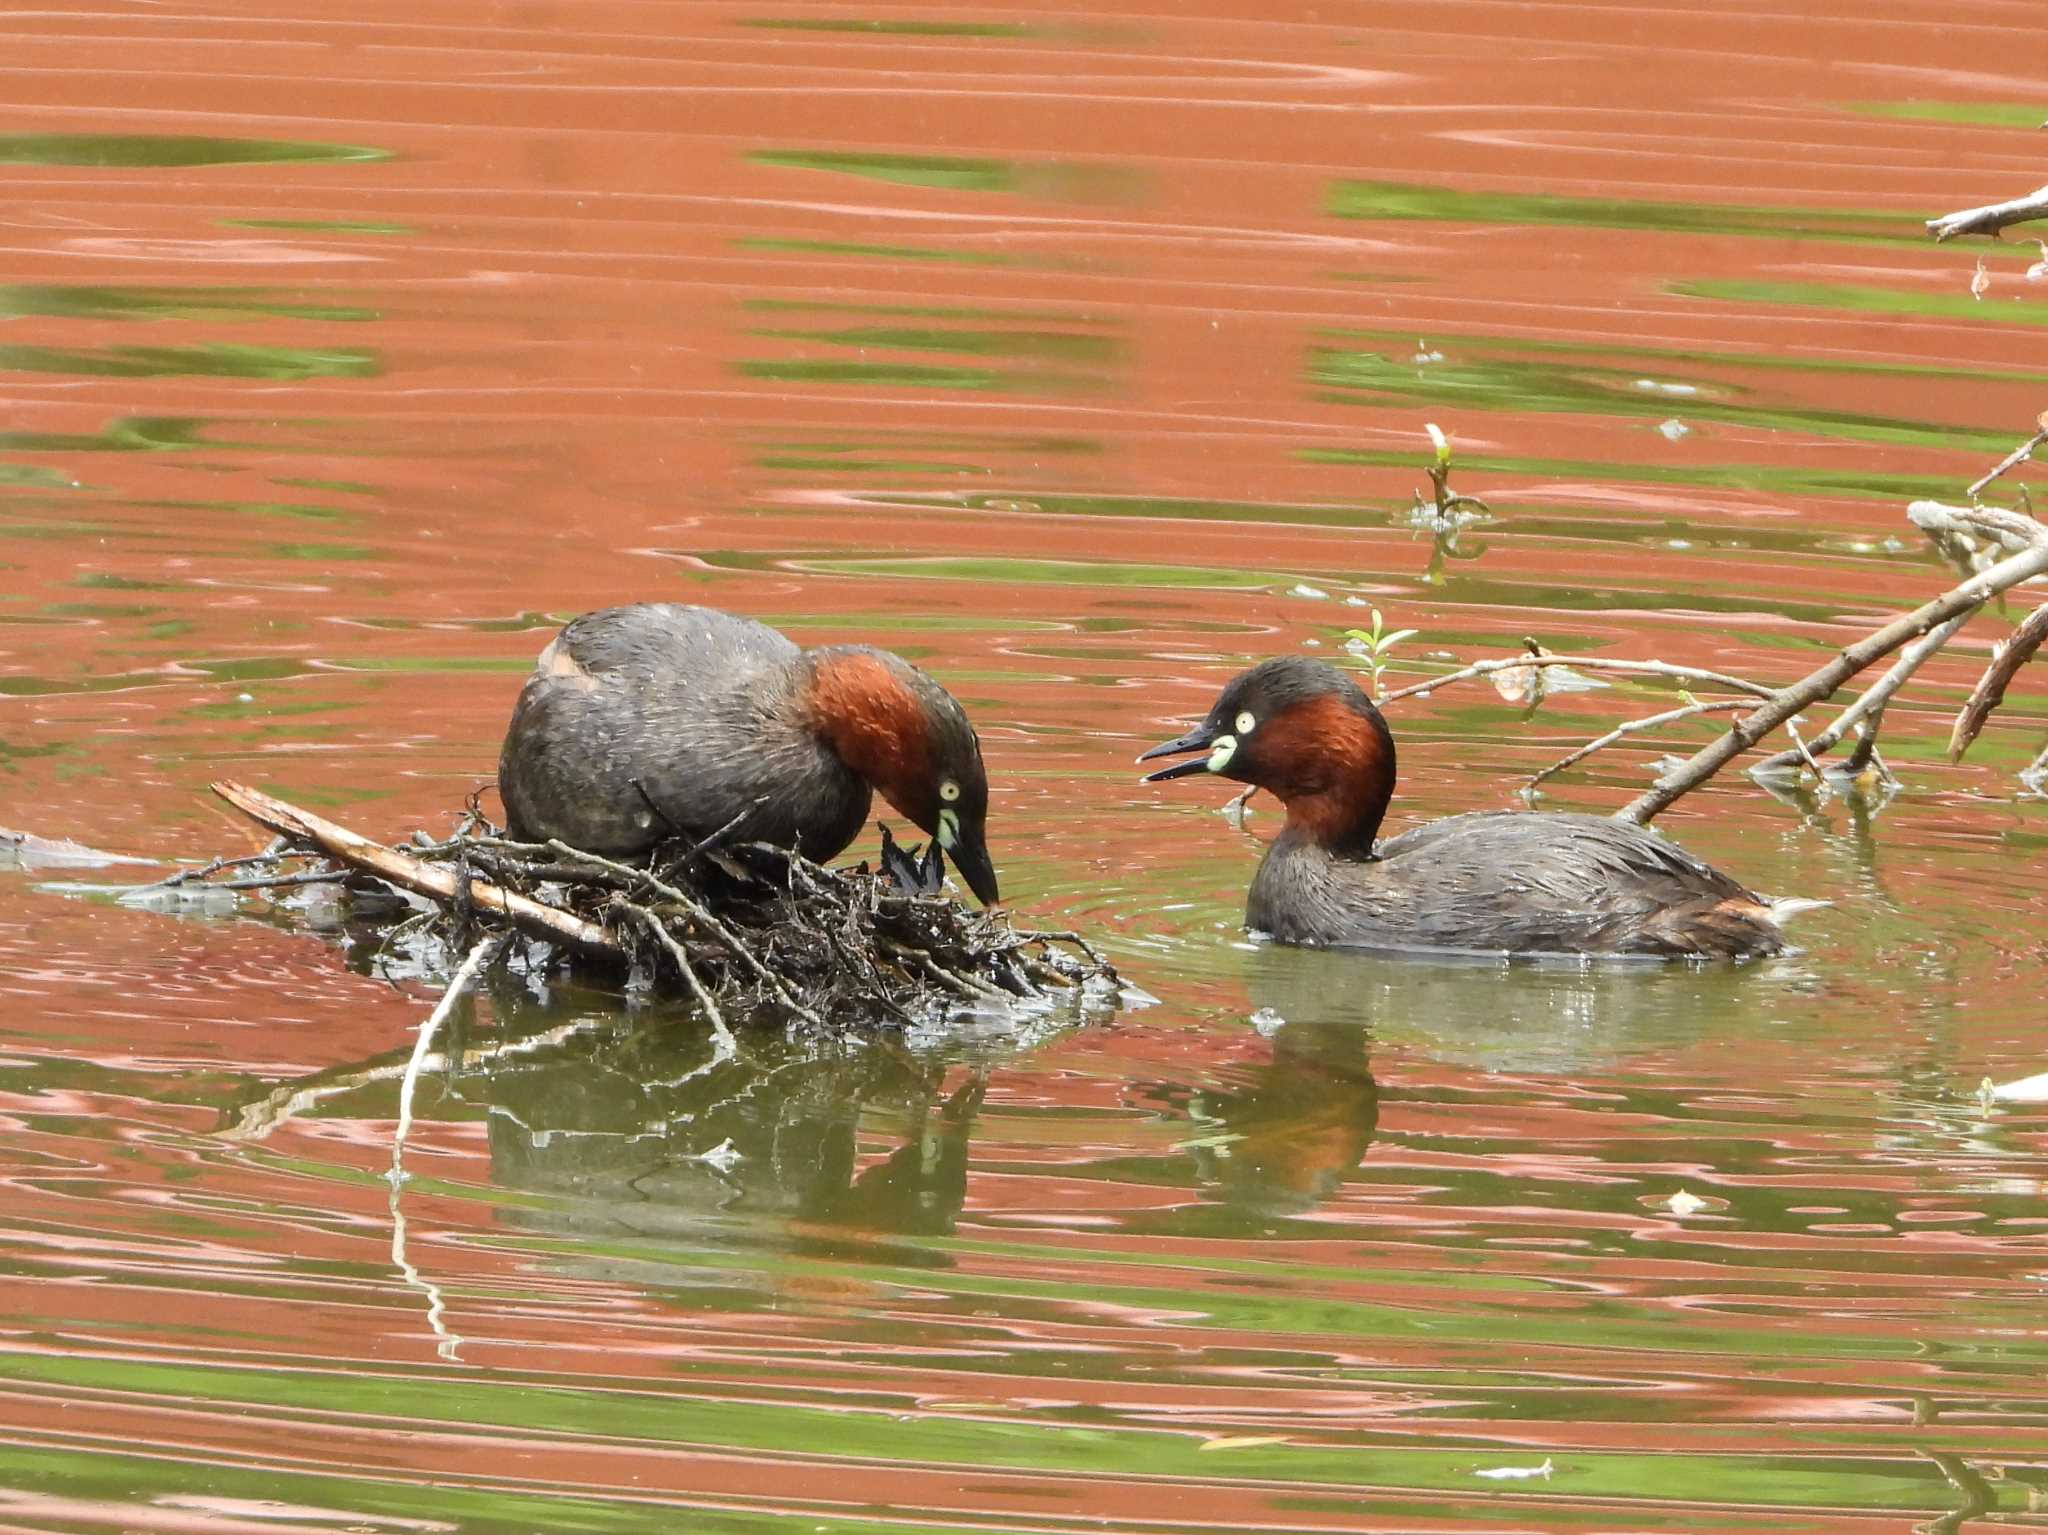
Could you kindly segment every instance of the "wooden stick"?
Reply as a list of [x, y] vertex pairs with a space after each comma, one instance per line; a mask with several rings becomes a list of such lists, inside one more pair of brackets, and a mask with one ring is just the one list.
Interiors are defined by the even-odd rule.
[[[421, 861], [286, 802], [237, 782], [223, 781], [212, 784], [213, 791], [234, 808], [271, 831], [312, 846], [336, 860], [440, 903], [456, 901], [461, 883], [453, 872]], [[604, 928], [482, 880], [468, 881], [467, 898], [477, 909], [498, 915], [526, 934], [567, 945], [583, 953], [621, 962], [628, 958], [622, 944]]]
[[2048, 529], [2036, 524], [2041, 542], [2002, 561], [1839, 652], [1836, 657], [1801, 680], [1777, 692], [1759, 708], [1737, 720], [1724, 735], [1702, 749], [1616, 813], [1614, 818], [1642, 825], [1718, 772], [1720, 768], [1801, 710], [1829, 697], [1847, 680], [1874, 662], [1960, 614], [1964, 614], [2009, 588], [2048, 571]]
[[771, 970], [731, 928], [686, 892], [646, 871], [576, 848], [558, 839], [550, 839], [547, 845], [556, 855], [643, 880], [648, 889], [679, 906], [702, 929], [709, 932], [739, 958], [788, 1008], [813, 1026], [826, 1027], [823, 1018], [803, 1004], [789, 989], [781, 977]]
[[2040, 429], [2027, 441], [2018, 447], [1997, 465], [1969, 487], [1966, 492], [1973, 502], [1987, 486], [2017, 465], [2030, 459], [2034, 451], [2048, 440], [2048, 420], [2044, 420]]
[[668, 930], [658, 917], [644, 908], [628, 903], [628, 908], [666, 949], [696, 1001], [703, 1010], [712, 1028], [717, 1047], [723, 1055], [736, 1052], [737, 1042], [714, 999], [697, 974], [684, 947]]
[[1945, 241], [1958, 235], [1970, 233], [1996, 234], [2004, 228], [2016, 223], [2048, 217], [2048, 185], [2024, 196], [2004, 202], [1962, 210], [1925, 221], [1927, 229], [1937, 242]]
[[[1886, 673], [1809, 743], [1809, 752], [1815, 756], [1829, 751], [1850, 731], [1869, 719], [1869, 728], [1859, 738], [1858, 753], [1863, 752], [1866, 741], [1874, 752], [1877, 719], [1892, 695], [1980, 609], [1972, 608], [1940, 625], [1906, 647]], [[1753, 777], [1788, 770], [1807, 760], [1796, 750], [1784, 750], [1756, 764], [1749, 771]]]
[[1547, 779], [1631, 734], [1708, 712], [1730, 711], [1748, 706], [1744, 699], [1698, 702], [1650, 716], [1627, 721], [1532, 775], [1524, 788], [1533, 789]]
[[402, 1074], [397, 1118], [392, 1148], [392, 1173], [394, 1178], [402, 1177], [402, 1151], [413, 1120], [413, 1105], [418, 1080], [430, 1055], [436, 1034], [459, 998], [508, 940], [507, 935], [500, 933], [483, 937], [471, 949], [448, 983], [437, 1005], [421, 1025], [407, 1066]]
[[2011, 679], [2035, 654], [2048, 637], [2048, 603], [2035, 610], [1994, 654], [1990, 663], [1955, 720], [1948, 748], [1951, 761], [1958, 761], [2002, 701]]
[[1565, 656], [1538, 650], [1516, 657], [1489, 659], [1393, 692], [1376, 701], [1382, 706], [1411, 696], [1426, 695], [1448, 684], [1519, 667], [1561, 665], [1579, 669], [1639, 673], [1714, 684], [1767, 700], [1774, 695], [1771, 688], [1734, 675], [1654, 660]]

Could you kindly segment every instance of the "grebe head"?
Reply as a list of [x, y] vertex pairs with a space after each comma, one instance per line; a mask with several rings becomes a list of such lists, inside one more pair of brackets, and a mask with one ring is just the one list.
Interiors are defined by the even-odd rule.
[[813, 730], [853, 772], [863, 777], [892, 806], [940, 844], [977, 898], [989, 906], [1000, 900], [996, 874], [984, 840], [989, 791], [977, 737], [958, 701], [934, 679], [894, 654], [864, 646], [834, 646], [813, 651], [802, 701]]
[[1139, 760], [1197, 752], [1206, 754], [1151, 773], [1144, 781], [1152, 782], [1209, 772], [1268, 789], [1288, 807], [1289, 827], [1333, 852], [1367, 857], [1391, 797], [1395, 774], [1394, 742], [1376, 707], [1345, 673], [1329, 663], [1305, 657], [1282, 657], [1265, 661], [1231, 679], [1199, 727], [1144, 753]]

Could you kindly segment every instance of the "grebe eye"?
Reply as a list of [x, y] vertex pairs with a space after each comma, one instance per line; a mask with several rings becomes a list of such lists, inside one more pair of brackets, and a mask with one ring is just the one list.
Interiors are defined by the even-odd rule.
[[942, 781], [939, 787], [939, 794], [941, 799], [948, 802], [957, 801], [961, 795], [961, 787], [956, 781], [948, 779]]
[[1249, 734], [1255, 729], [1256, 719], [1251, 711], [1242, 711], [1237, 716], [1234, 723], [1236, 733], [1240, 735]]

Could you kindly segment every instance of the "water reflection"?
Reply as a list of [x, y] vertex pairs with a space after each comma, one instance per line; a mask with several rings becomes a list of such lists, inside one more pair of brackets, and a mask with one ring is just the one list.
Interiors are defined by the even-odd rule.
[[1221, 1202], [1254, 1217], [1298, 1215], [1326, 1200], [1366, 1155], [1379, 1121], [1379, 1089], [1370, 1070], [1368, 1032], [1362, 1022], [1337, 1018], [1290, 1023], [1269, 1010], [1255, 1015], [1251, 1025], [1265, 1038], [1270, 1054], [1228, 1069], [1224, 1083], [1192, 1087], [1161, 1085], [1141, 1095], [1189, 1121], [1190, 1133], [1175, 1148], [1191, 1158], [1199, 1185]]
[[[2032, 243], [1933, 246], [1917, 223], [1972, 174], [1987, 199], [2021, 188], [2039, 110], [1984, 99], [1982, 55], [2038, 36], [2011, 7], [1882, 26], [1759, 9], [1715, 14], [1482, 4], [1414, 18], [1394, 58], [1348, 19], [1161, 7], [1139, 17], [786, 15], [599, 3], [474, 29], [388, 6], [290, 24], [140, 5], [34, 22], [16, 40], [27, 125], [122, 129], [0, 137], [15, 180], [0, 458], [0, 821], [134, 855], [221, 851], [204, 785], [230, 768], [392, 837], [435, 820], [488, 771], [535, 628], [630, 595], [697, 600], [908, 652], [970, 690], [1034, 914], [1104, 936], [1163, 1004], [1108, 1026], [806, 1047], [758, 1037], [728, 1060], [688, 1017], [592, 994], [501, 985], [440, 1048], [393, 1199], [390, 1120], [434, 967], [402, 998], [350, 971], [304, 925], [369, 943], [308, 900], [283, 931], [46, 896], [62, 867], [4, 877], [0, 991], [8, 1000], [8, 1434], [0, 1492], [22, 1527], [243, 1529], [265, 1521], [398, 1530], [637, 1527], [656, 1504], [721, 1529], [1672, 1529], [1957, 1528], [2039, 1515], [2041, 1114], [1970, 1090], [2039, 1071], [2042, 804], [2011, 799], [2024, 726], [1942, 767], [1950, 711], [1983, 659], [1960, 650], [1900, 693], [1883, 734], [1906, 786], [1889, 808], [1834, 784], [1774, 801], [1732, 776], [1689, 808], [1684, 840], [1774, 892], [1838, 897], [1794, 931], [1816, 954], [1747, 967], [1495, 967], [1240, 946], [1248, 847], [1163, 845], [1127, 769], [1136, 727], [1193, 700], [1203, 669], [1342, 640], [1370, 606], [1417, 634], [1396, 669], [1504, 653], [1522, 637], [1783, 679], [1945, 579], [1899, 503], [1956, 497], [2040, 410]], [[1478, 809], [1632, 704], [1625, 689], [1514, 713], [1485, 691], [1415, 700], [1403, 725], [1405, 815]], [[1411, 514], [1430, 419], [1499, 518], [1459, 530]], [[1552, 791], [1575, 809], [1610, 806], [1648, 764], [1617, 752]]]
[[[966, 1196], [969, 1140], [986, 1091], [988, 1063], [923, 1055], [892, 1038], [816, 1046], [778, 1038], [748, 1037], [739, 1054], [720, 1058], [693, 1019], [642, 1017], [625, 1029], [571, 1035], [539, 1053], [481, 1053], [449, 1083], [456, 1098], [487, 1110], [492, 1175], [507, 1186], [573, 1196], [573, 1205], [550, 1204], [544, 1220], [586, 1229], [594, 1222], [646, 1234], [700, 1230], [719, 1217], [770, 1218], [829, 1248], [833, 1232], [932, 1235], [950, 1232]], [[515, 1009], [506, 1022], [522, 1032], [546, 1015], [541, 1009]]]
[[[621, 1009], [619, 998], [562, 986], [541, 987], [500, 970], [486, 984], [495, 1024], [481, 1030], [461, 1007], [442, 1046], [425, 1057], [424, 1116], [457, 1120], [483, 1114], [493, 1183], [551, 1196], [521, 1211], [519, 1221], [562, 1232], [622, 1231], [641, 1236], [696, 1234], [739, 1220], [786, 1228], [807, 1251], [833, 1250], [835, 1235], [949, 1233], [966, 1197], [970, 1140], [994, 1064], [1007, 1057], [1020, 1035], [998, 1030], [978, 1050], [953, 1037], [930, 1049], [895, 1034], [821, 1042], [750, 1032], [736, 1053], [721, 1049], [695, 1014], [669, 1006]], [[344, 1118], [382, 1110], [398, 1088], [411, 1051], [398, 1048], [240, 1095], [224, 1110], [222, 1130], [235, 1140], [263, 1141], [295, 1117]], [[1041, 1016], [1029, 1021], [1034, 1035], [1058, 1024]]]
[[[1753, 965], [1561, 961], [1537, 962], [1384, 955], [1360, 951], [1297, 949], [1262, 943], [1246, 954], [1245, 972], [1250, 996], [1263, 1015], [1286, 1022], [1281, 1038], [1303, 1027], [1346, 1027], [1367, 1032], [1376, 1043], [1417, 1047], [1436, 1059], [1500, 1073], [1562, 1073], [1609, 1066], [1641, 1054], [1695, 1041], [1708, 1032], [1740, 1033], [1745, 1019], [1762, 1020], [1777, 1000], [1817, 989], [1818, 980], [1797, 955]], [[1474, 1005], [1482, 986], [1488, 1005]]]

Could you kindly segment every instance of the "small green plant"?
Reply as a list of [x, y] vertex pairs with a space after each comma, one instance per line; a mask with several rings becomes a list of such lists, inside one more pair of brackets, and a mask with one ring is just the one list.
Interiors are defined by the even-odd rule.
[[1383, 695], [1382, 674], [1388, 665], [1391, 652], [1398, 643], [1417, 634], [1417, 630], [1408, 628], [1385, 632], [1382, 614], [1375, 607], [1371, 612], [1372, 626], [1370, 630], [1360, 629], [1347, 629], [1344, 650], [1364, 662], [1369, 675], [1371, 696], [1376, 700]]
[[1490, 514], [1490, 509], [1481, 498], [1454, 492], [1449, 487], [1449, 477], [1453, 460], [1453, 451], [1449, 437], [1435, 423], [1426, 423], [1425, 427], [1433, 447], [1433, 459], [1425, 468], [1432, 485], [1432, 497], [1426, 501], [1419, 491], [1415, 493], [1413, 511], [1418, 521], [1430, 526], [1455, 528], [1479, 515]]

